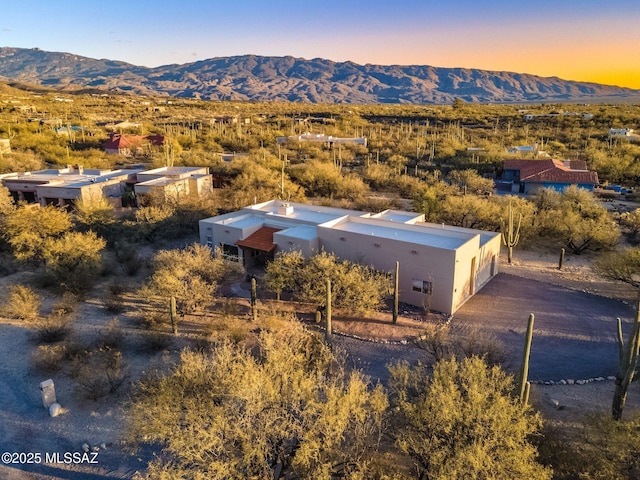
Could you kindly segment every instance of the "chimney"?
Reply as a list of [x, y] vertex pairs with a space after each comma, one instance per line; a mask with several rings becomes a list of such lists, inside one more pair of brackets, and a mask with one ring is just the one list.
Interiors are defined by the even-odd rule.
[[83, 166], [82, 166], [78, 164], [74, 165], [74, 170], [75, 170], [77, 174], [82, 175], [83, 173]]

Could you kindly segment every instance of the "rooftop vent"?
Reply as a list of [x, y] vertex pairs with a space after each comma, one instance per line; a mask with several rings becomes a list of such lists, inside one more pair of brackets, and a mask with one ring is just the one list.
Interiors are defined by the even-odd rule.
[[291, 205], [287, 203], [282, 203], [278, 208], [277, 212], [279, 215], [288, 216], [292, 214], [293, 214], [294, 209]]

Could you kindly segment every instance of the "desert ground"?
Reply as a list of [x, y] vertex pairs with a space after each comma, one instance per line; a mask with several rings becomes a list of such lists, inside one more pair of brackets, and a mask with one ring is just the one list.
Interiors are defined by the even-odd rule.
[[[590, 270], [590, 257], [568, 255], [563, 270], [557, 270], [557, 256], [533, 251], [516, 251], [513, 265], [500, 264], [500, 277], [483, 289], [454, 315], [450, 322], [468, 322], [493, 329], [508, 347], [506, 367], [514, 372], [519, 366], [526, 319], [532, 308], [537, 308], [532, 351], [532, 379], [542, 381], [532, 386], [531, 402], [543, 415], [545, 420], [561, 428], [575, 427], [590, 415], [609, 412], [614, 383], [606, 378], [614, 374], [616, 358], [614, 318], [619, 316], [629, 323], [633, 315], [634, 291], [625, 285], [601, 280]], [[127, 311], [117, 315], [120, 328], [124, 334], [122, 348], [127, 370], [126, 383], [116, 392], [94, 400], [84, 398], [75, 381], [63, 370], [46, 375], [35, 369], [32, 363], [32, 353], [35, 347], [32, 329], [18, 321], [0, 319], [0, 452], [33, 453], [48, 453], [83, 452], [83, 444], [96, 451], [96, 464], [37, 463], [0, 465], [0, 479], [93, 479], [98, 480], [130, 478], [154, 456], [151, 448], [133, 452], [124, 443], [125, 424], [124, 408], [133, 383], [152, 370], [166, 370], [174, 363], [183, 347], [197, 345], [197, 336], [202, 333], [202, 319], [195, 317], [184, 323], [179, 338], [172, 338], [167, 328], [168, 343], [161, 349], [152, 352], [145, 347], [145, 336], [150, 334], [140, 326], [135, 295], [125, 296]], [[425, 324], [420, 312], [405, 308], [397, 325], [392, 325], [389, 312], [380, 312], [366, 319], [334, 316], [335, 343], [345, 351], [349, 364], [384, 382], [387, 364], [398, 359], [413, 361], [425, 359], [424, 352], [413, 347], [410, 341], [423, 331]], [[114, 319], [103, 303], [107, 284], [98, 286], [77, 309], [72, 334], [85, 343], [99, 337]], [[42, 404], [39, 383], [48, 378], [54, 379], [58, 401], [64, 409], [61, 415], [51, 419]], [[233, 314], [247, 315], [247, 282], [239, 282], [226, 293], [233, 294]], [[625, 415], [640, 412], [640, 392], [637, 384], [631, 384]], [[0, 279], [2, 286], [31, 280], [25, 272]], [[552, 301], [554, 296], [568, 302], [555, 317], [546, 318], [541, 312], [559, 308]], [[296, 309], [264, 298], [261, 307], [267, 311]], [[509, 313], [492, 311], [498, 298], [511, 309]], [[297, 316], [316, 329], [308, 311]], [[562, 385], [557, 382], [565, 379], [587, 381], [582, 384]], [[569, 343], [576, 358], [566, 358], [562, 352]], [[568, 343], [552, 343], [557, 330]], [[229, 309], [230, 302], [219, 302], [216, 309]], [[448, 321], [434, 313], [427, 321]], [[44, 302], [50, 307], [53, 297]]]

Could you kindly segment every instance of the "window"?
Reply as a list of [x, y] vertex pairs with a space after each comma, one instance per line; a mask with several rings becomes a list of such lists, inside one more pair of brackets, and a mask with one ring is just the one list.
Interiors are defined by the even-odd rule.
[[426, 294], [432, 294], [432, 282], [430, 281], [426, 281], [414, 279], [412, 281], [412, 287], [413, 291], [414, 291]]

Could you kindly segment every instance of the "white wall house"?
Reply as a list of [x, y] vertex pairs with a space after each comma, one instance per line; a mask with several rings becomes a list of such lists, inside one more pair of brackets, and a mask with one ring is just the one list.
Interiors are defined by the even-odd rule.
[[497, 273], [501, 239], [499, 233], [434, 224], [424, 222], [424, 216], [416, 213], [390, 210], [377, 214], [275, 200], [246, 207], [239, 211], [202, 220], [199, 224], [201, 244], [222, 248], [225, 254], [249, 266], [268, 260], [278, 251], [301, 251], [306, 258], [324, 249], [343, 259], [371, 266], [379, 270], [393, 272], [397, 260], [400, 264], [400, 301], [417, 306], [429, 305], [432, 310], [452, 314]]
[[348, 138], [344, 137], [335, 137], [323, 134], [315, 134], [307, 132], [306, 133], [299, 135], [276, 137], [276, 141], [280, 144], [291, 141], [323, 143], [331, 146], [335, 144], [358, 144], [367, 147], [367, 137], [361, 137]]
[[212, 190], [212, 175], [208, 174], [208, 167], [162, 167], [138, 173], [137, 178], [137, 182], [134, 187], [135, 192], [137, 196], [153, 194], [166, 200], [170, 199], [175, 200], [181, 197], [188, 196], [200, 196]]
[[77, 166], [65, 168], [6, 174], [1, 177], [0, 181], [10, 192], [16, 202], [37, 203], [42, 206], [49, 205], [55, 205], [63, 207], [72, 207], [75, 202], [80, 200], [86, 203], [90, 203], [104, 197], [118, 205], [122, 196], [125, 184], [130, 181], [135, 181], [136, 175], [140, 170], [131, 169], [113, 170], [85, 169], [81, 166]]

